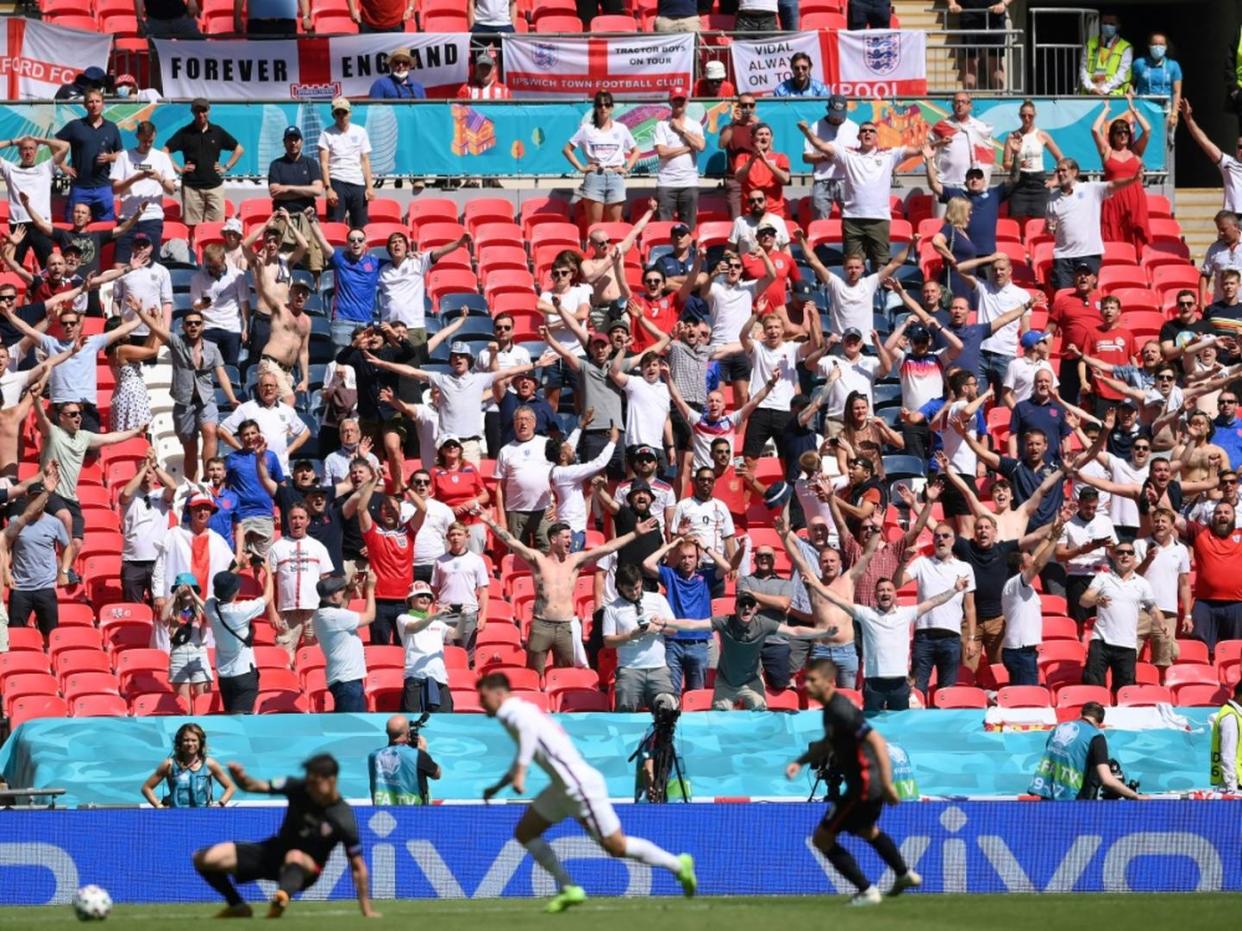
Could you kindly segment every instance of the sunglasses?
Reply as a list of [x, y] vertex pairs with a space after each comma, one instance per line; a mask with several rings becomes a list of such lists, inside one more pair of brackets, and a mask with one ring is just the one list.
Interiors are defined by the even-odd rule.
[[864, 128], [859, 130], [859, 135], [866, 134], [874, 134], [878, 131], [873, 128]]
[[1224, 478], [1220, 480], [1220, 484], [1227, 485], [1235, 485], [1239, 483], [1239, 479], [1235, 478]]
[[506, 332], [510, 331], [514, 328], [509, 325], [498, 325], [494, 328], [496, 332]]
[[602, 248], [607, 246], [611, 243], [609, 239], [599, 240], [594, 240], [594, 239], [590, 241], [592, 245], [598, 248]]
[[430, 485], [431, 481], [428, 479], [412, 479], [412, 484], [418, 486], [426, 485]]
[[76, 319], [67, 320], [63, 319], [60, 321], [62, 326], [67, 327], [77, 326], [80, 322], [80, 320]]
[[650, 278], [645, 280], [644, 284], [654, 287], [663, 285], [663, 279]]
[[0, 301], [5, 302], [14, 302], [17, 300], [17, 296], [14, 294], [4, 294], [0, 296]]
[[1114, 549], [1114, 555], [1119, 556], [1135, 556], [1135, 550], [1131, 549]]
[[1227, 399], [1225, 398], [1219, 398], [1217, 403], [1224, 404], [1238, 404], [1237, 400], [1232, 398]]
[[736, 262], [731, 262], [726, 264], [729, 269], [740, 270], [743, 268], [743, 264]]
[[1150, 451], [1151, 447], [1145, 444], [1143, 445], [1136, 445], [1132, 447], [1135, 452], [1144, 451]]
[[572, 271], [563, 269], [553, 269], [551, 275], [556, 278], [567, 277], [572, 277]]
[[[756, 103], [739, 103], [738, 105], [739, 109], [748, 110], [755, 109]], [[1242, 148], [1242, 146], [1239, 147]]]
[[71, 418], [81, 418], [81, 411], [62, 411], [60, 415]]
[[611, 108], [615, 105], [610, 102], [600, 102], [594, 104], [594, 108]]
[[203, 320], [183, 320], [183, 327], [199, 327], [203, 326]]
[[363, 244], [366, 242], [365, 238], [357, 237], [349, 237], [346, 241], [350, 244]]
[[1176, 303], [1178, 307], [1188, 308], [1192, 308], [1196, 306], [1194, 301], [1180, 301]]
[[747, 200], [749, 205], [762, 206], [766, 203], [765, 199], [761, 198]]

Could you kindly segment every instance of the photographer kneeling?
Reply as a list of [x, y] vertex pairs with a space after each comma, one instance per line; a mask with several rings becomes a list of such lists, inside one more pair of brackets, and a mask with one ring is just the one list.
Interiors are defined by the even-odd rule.
[[1041, 759], [1028, 791], [1042, 799], [1059, 801], [1076, 799], [1093, 800], [1099, 798], [1125, 798], [1135, 800], [1143, 798], [1137, 791], [1114, 774], [1105, 737], [1101, 731], [1105, 713], [1104, 707], [1096, 702], [1088, 702], [1082, 706], [1079, 720], [1060, 723], [1049, 736]]
[[424, 713], [412, 729], [405, 715], [392, 715], [386, 725], [388, 745], [369, 754], [368, 765], [372, 805], [430, 805], [429, 779], [440, 780], [442, 770], [427, 751], [427, 740], [420, 734], [421, 727], [427, 723], [428, 714]]

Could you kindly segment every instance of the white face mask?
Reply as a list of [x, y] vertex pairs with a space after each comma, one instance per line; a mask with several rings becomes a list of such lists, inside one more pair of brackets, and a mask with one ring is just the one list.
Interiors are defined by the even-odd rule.
[[1163, 45], [1151, 45], [1149, 48], [1149, 56], [1155, 61], [1162, 61], [1166, 55], [1167, 47]]
[[407, 77], [409, 73], [409, 68], [406, 66], [397, 66], [392, 69], [392, 75], [398, 79], [403, 79]]

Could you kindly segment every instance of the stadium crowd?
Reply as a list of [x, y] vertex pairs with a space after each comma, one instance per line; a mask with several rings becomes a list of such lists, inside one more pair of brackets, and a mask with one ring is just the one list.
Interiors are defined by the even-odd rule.
[[[311, 153], [298, 126], [286, 128], [264, 198], [228, 204], [223, 179], [245, 151], [202, 99], [167, 140], [145, 121], [127, 149], [94, 88], [82, 94], [85, 113], [48, 137], [7, 140], [20, 159], [2, 162], [10, 224], [0, 285], [0, 460], [10, 512], [3, 547], [10, 650], [51, 658], [4, 666], [4, 699], [53, 697], [69, 710], [478, 710], [474, 676], [495, 669], [552, 710], [637, 710], [670, 691], [688, 708], [804, 708], [800, 674], [809, 659], [831, 658], [844, 688], [869, 710], [986, 704], [990, 697], [1047, 704], [1066, 686], [1074, 701], [1217, 703], [1242, 647], [1238, 486], [1242, 233], [1232, 208], [1216, 215], [1218, 239], [1195, 269], [1163, 199], [1143, 191], [1143, 156], [1154, 130], [1128, 94], [1106, 96], [1093, 129], [1100, 165], [1066, 159], [1028, 100], [1018, 127], [990, 127], [965, 91], [926, 141], [891, 149], [835, 95], [801, 139], [776, 139], [758, 97], [742, 92], [718, 140], [728, 162], [721, 199], [697, 172], [705, 131], [687, 112], [688, 88], [673, 88], [655, 134], [655, 189], [628, 178], [641, 152], [604, 91], [563, 152], [582, 180], [574, 199], [467, 197], [463, 207], [420, 193], [408, 214], [377, 195], [368, 135], [341, 97]], [[1182, 98], [1178, 115], [1224, 176], [1226, 208], [1242, 206], [1238, 162], [1207, 139]], [[895, 197], [894, 172], [922, 158], [929, 194]], [[823, 94], [797, 64], [780, 96]], [[493, 83], [496, 60], [485, 50], [475, 59], [474, 88]], [[808, 197], [790, 197], [795, 162], [811, 177]], [[57, 171], [70, 176], [63, 216], [51, 197]], [[777, 3], [741, 4], [773, 22]]]

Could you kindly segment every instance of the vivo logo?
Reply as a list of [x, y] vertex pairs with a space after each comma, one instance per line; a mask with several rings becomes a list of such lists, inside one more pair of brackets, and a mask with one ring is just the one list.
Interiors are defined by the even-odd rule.
[[[950, 836], [941, 842], [939, 872], [943, 879], [940, 887], [926, 883], [923, 890], [947, 893], [971, 892], [968, 878], [980, 862], [986, 863], [1008, 893], [1067, 893], [1073, 891], [1102, 849], [1105, 838], [1097, 834], [1075, 835], [1044, 888], [1035, 885], [1003, 836], [981, 834], [971, 840]], [[1133, 892], [1127, 878], [1132, 863], [1145, 857], [1182, 858], [1195, 863], [1198, 879], [1194, 892], [1215, 892], [1223, 889], [1223, 865], [1217, 848], [1207, 839], [1195, 833], [1147, 831], [1119, 836], [1103, 851], [1102, 876], [1099, 892]], [[930, 835], [907, 836], [899, 848], [911, 869], [932, 873], [935, 864], [925, 866], [934, 842]], [[853, 887], [832, 868], [807, 837], [806, 846], [839, 893], [854, 893]], [[969, 820], [960, 807], [952, 806], [941, 812], [940, 825], [951, 835], [959, 833]], [[879, 885], [886, 888], [895, 878], [891, 870], [886, 870]], [[1055, 839], [1046, 836], [1041, 843], [1051, 848]]]

